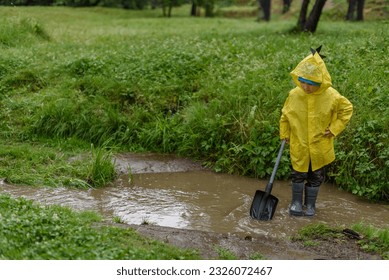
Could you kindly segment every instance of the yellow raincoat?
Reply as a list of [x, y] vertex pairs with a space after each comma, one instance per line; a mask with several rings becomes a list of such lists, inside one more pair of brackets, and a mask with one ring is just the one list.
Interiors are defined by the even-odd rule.
[[[290, 145], [290, 155], [293, 169], [300, 172], [308, 172], [310, 161], [314, 171], [327, 165], [335, 159], [335, 155], [333, 141], [333, 137], [324, 137], [325, 130], [328, 128], [333, 135], [336, 136], [343, 131], [345, 127], [352, 115], [353, 107], [349, 100], [344, 97], [332, 87], [331, 78], [321, 57], [317, 51], [301, 61], [294, 70], [290, 73], [297, 87], [290, 91], [282, 110], [282, 115], [280, 121], [280, 139], [288, 138]], [[320, 83], [320, 89], [308, 95], [301, 87], [298, 76], [315, 82]]]

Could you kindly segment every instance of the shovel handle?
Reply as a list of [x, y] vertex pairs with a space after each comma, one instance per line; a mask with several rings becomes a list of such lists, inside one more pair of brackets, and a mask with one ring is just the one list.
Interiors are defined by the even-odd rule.
[[275, 178], [276, 172], [278, 168], [282, 154], [283, 151], [285, 146], [286, 140], [282, 140], [280, 150], [279, 150], [275, 165], [272, 172], [271, 177], [268, 184], [267, 184], [265, 192], [268, 193], [270, 193], [273, 183]]

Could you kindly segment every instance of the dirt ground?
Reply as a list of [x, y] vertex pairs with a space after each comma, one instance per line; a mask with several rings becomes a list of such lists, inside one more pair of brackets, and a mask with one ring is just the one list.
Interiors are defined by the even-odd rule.
[[273, 260], [312, 260], [316, 259], [333, 260], [369, 260], [382, 259], [379, 255], [369, 253], [362, 251], [357, 243], [358, 240], [347, 235], [335, 239], [325, 240], [326, 239], [315, 240], [314, 244], [306, 245], [300, 241], [293, 241], [290, 239], [277, 239], [264, 236], [249, 236], [241, 237], [236, 235], [224, 234], [164, 227], [152, 225], [129, 225], [142, 235], [153, 239], [162, 241], [168, 244], [182, 248], [189, 249], [194, 249], [198, 251], [204, 259], [218, 259], [220, 249], [230, 252], [238, 259], [242, 260], [260, 256], [264, 259]]

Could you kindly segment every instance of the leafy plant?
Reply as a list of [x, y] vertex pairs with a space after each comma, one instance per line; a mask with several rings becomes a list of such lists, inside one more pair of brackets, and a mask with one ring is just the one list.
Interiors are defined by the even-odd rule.
[[330, 176], [334, 178], [335, 182], [343, 188], [346, 189], [359, 196], [366, 197], [371, 200], [389, 199], [389, 190], [382, 179], [389, 176], [388, 170], [389, 164], [388, 133], [387, 135], [386, 128], [382, 127], [382, 123], [375, 120], [371, 120], [365, 122], [357, 128], [352, 128], [347, 137], [353, 137], [348, 141], [344, 141], [339, 149], [338, 158], [340, 163], [335, 172], [330, 173]]

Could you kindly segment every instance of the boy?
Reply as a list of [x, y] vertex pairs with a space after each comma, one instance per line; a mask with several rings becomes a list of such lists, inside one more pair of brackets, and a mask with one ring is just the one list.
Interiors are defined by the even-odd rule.
[[[303, 59], [291, 73], [292, 79], [297, 86], [290, 91], [283, 107], [280, 122], [280, 137], [290, 144], [290, 156], [292, 164], [292, 199], [289, 211], [290, 215], [299, 216], [304, 215], [312, 217], [315, 213], [315, 205], [320, 186], [324, 180], [324, 167], [335, 160], [334, 146], [333, 142], [335, 137], [344, 130], [352, 115], [353, 107], [349, 100], [344, 97], [332, 87], [331, 78], [323, 60], [324, 56], [319, 55], [321, 46], [315, 50], [311, 49], [312, 54]], [[304, 204], [307, 210], [303, 211], [303, 195], [305, 191]]]

